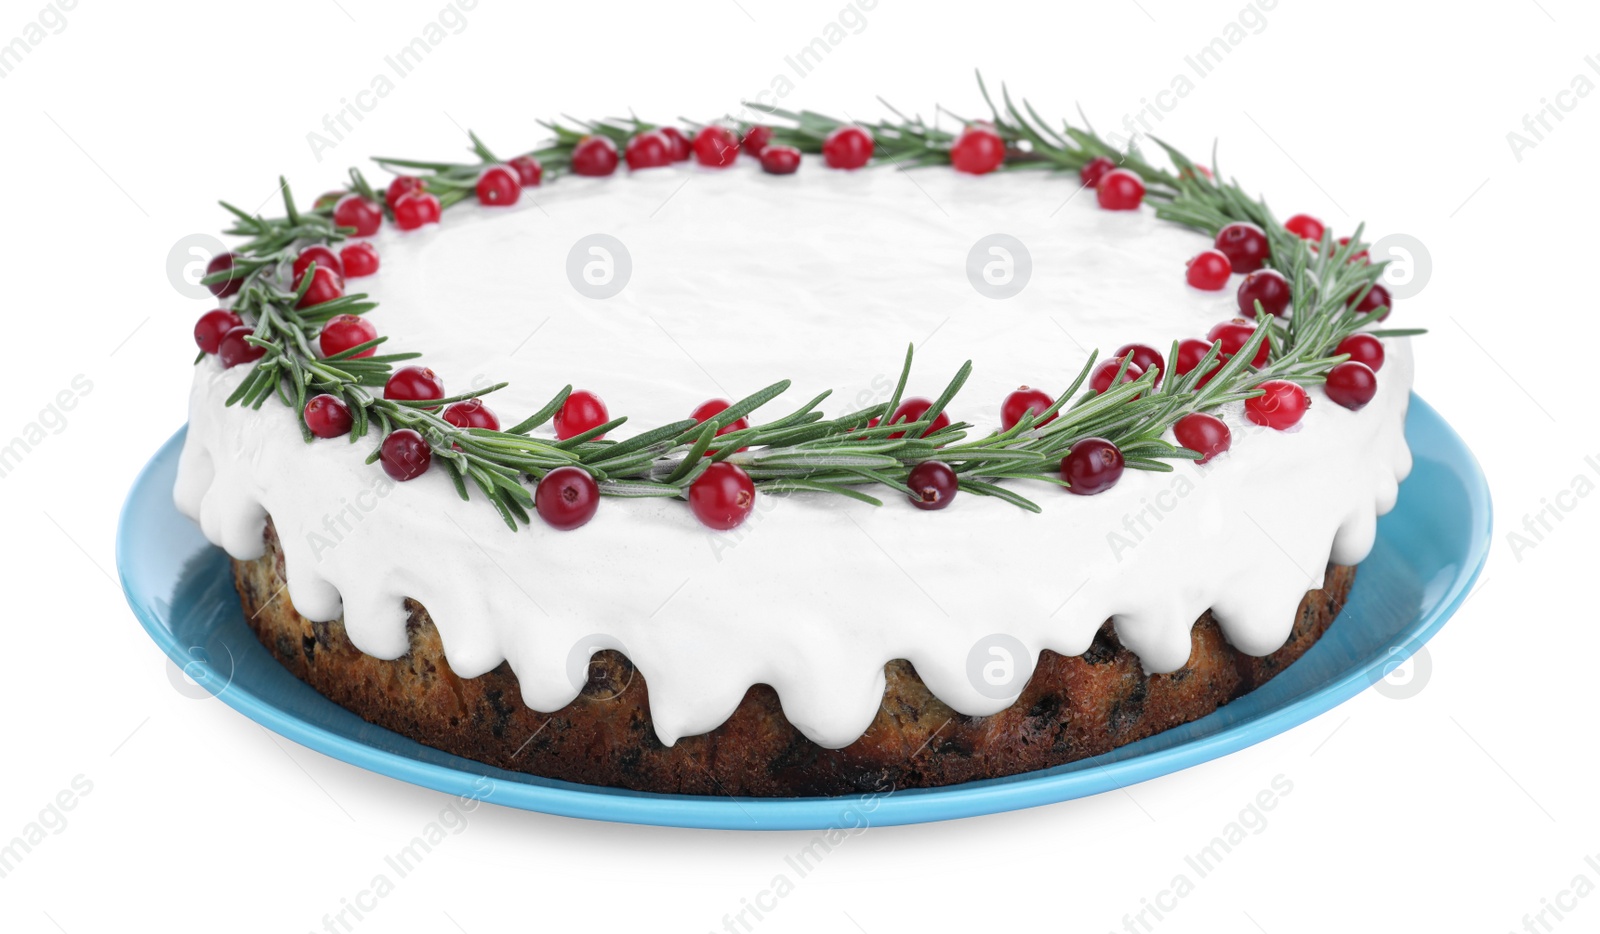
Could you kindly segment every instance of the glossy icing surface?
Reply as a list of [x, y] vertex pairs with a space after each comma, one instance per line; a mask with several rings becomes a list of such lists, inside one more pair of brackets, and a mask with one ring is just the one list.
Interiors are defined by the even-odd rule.
[[[763, 495], [743, 528], [711, 533], [679, 501], [607, 499], [587, 527], [560, 533], [538, 522], [513, 534], [485, 502], [461, 503], [443, 470], [397, 485], [364, 460], [370, 443], [301, 442], [294, 413], [271, 399], [257, 412], [222, 406], [246, 369], [222, 370], [213, 357], [196, 366], [188, 436], [175, 493], [178, 505], [235, 558], [259, 557], [266, 515], [277, 523], [296, 609], [314, 620], [340, 616], [360, 649], [390, 659], [406, 651], [404, 596], [428, 607], [456, 673], [471, 678], [508, 659], [532, 708], [553, 711], [576, 697], [593, 650], [621, 649], [649, 681], [653, 724], [663, 743], [716, 728], [756, 682], [774, 686], [790, 721], [819, 744], [842, 747], [860, 736], [879, 708], [886, 660], [906, 657], [938, 697], [968, 716], [1003, 710], [1020, 691], [1040, 649], [1081, 654], [1107, 617], [1152, 672], [1176, 669], [1188, 659], [1192, 621], [1212, 607], [1231, 643], [1255, 655], [1282, 645], [1303, 592], [1320, 585], [1324, 563], [1361, 561], [1411, 462], [1401, 431], [1412, 377], [1409, 343], [1391, 339], [1376, 398], [1358, 413], [1338, 407], [1313, 387], [1311, 412], [1288, 433], [1253, 426], [1228, 410], [1233, 449], [1204, 467], [1179, 462], [1174, 474], [1128, 471], [1113, 489], [1091, 498], [1024, 483], [1043, 514], [967, 494], [939, 513], [920, 512], [889, 492], [881, 508], [817, 494]], [[949, 411], [982, 432], [998, 426], [1000, 401], [1021, 383], [1059, 393], [1089, 354], [1136, 340], [1162, 349], [1233, 315], [1237, 278], [1221, 293], [1187, 287], [1183, 265], [1208, 239], [1140, 212], [1102, 212], [1071, 178], [1024, 171], [973, 178], [942, 169], [835, 172], [809, 161], [794, 177], [763, 176], [748, 158], [728, 171], [679, 166], [602, 179], [566, 178], [526, 193], [516, 208], [454, 207], [439, 227], [375, 237], [383, 270], [348, 284], [380, 301], [371, 318], [395, 349], [420, 350], [451, 391], [508, 379], [512, 385], [485, 400], [509, 426], [568, 383], [600, 394], [613, 414], [631, 417], [615, 438], [684, 417], [706, 398], [738, 398], [784, 377], [795, 387], [757, 416], [777, 417], [827, 388], [829, 416], [887, 399], [909, 341], [918, 347], [908, 394], [934, 396], [969, 357], [976, 371]], [[969, 251], [995, 232], [1024, 244], [1032, 275], [1012, 298], [987, 298], [969, 280]], [[608, 299], [584, 294], [568, 275], [603, 277], [606, 257], [573, 246], [596, 232], [616, 239], [628, 252], [627, 284]]]

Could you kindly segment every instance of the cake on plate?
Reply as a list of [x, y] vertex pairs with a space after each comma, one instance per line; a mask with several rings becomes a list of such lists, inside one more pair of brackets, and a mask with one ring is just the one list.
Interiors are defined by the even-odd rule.
[[1382, 326], [1392, 304], [1359, 228], [1342, 238], [1306, 214], [1279, 221], [1262, 202], [1176, 151], [1116, 150], [1087, 129], [1054, 128], [1005, 98], [988, 119], [940, 127], [904, 117], [865, 125], [770, 109], [682, 130], [629, 119], [554, 126], [552, 143], [508, 159], [473, 135], [469, 162], [377, 160], [395, 176], [383, 191], [354, 169], [345, 188], [270, 218], [234, 210], [239, 245], [215, 259], [205, 280], [222, 302], [195, 326], [200, 347], [175, 500], [229, 556], [248, 625], [280, 663], [332, 701], [414, 740], [499, 769], [636, 791], [767, 796], [826, 795], [952, 784], [1059, 766], [1194, 720], [1270, 679], [1310, 649], [1335, 619], [1411, 464], [1403, 432], [1412, 368], [1407, 331]]

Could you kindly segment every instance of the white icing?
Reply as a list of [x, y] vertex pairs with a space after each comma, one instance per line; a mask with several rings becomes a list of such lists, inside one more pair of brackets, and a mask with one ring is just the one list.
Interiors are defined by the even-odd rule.
[[[442, 469], [400, 485], [363, 461], [373, 442], [301, 441], [294, 412], [271, 399], [257, 412], [222, 406], [247, 369], [222, 370], [214, 358], [198, 364], [175, 499], [213, 541], [241, 560], [261, 555], [264, 517], [273, 516], [286, 556], [292, 605], [311, 619], [343, 618], [358, 648], [387, 659], [407, 651], [403, 596], [427, 606], [457, 674], [475, 677], [508, 658], [531, 708], [553, 711], [575, 698], [591, 651], [620, 648], [647, 678], [654, 727], [663, 743], [716, 728], [756, 682], [774, 686], [788, 718], [816, 743], [837, 748], [857, 739], [879, 709], [887, 660], [909, 658], [935, 695], [965, 715], [990, 715], [1015, 700], [1040, 649], [1081, 654], [1107, 617], [1149, 671], [1171, 671], [1187, 662], [1192, 621], [1211, 607], [1232, 644], [1259, 656], [1283, 645], [1304, 591], [1321, 585], [1324, 563], [1362, 560], [1411, 463], [1401, 430], [1413, 371], [1408, 342], [1390, 339], [1375, 399], [1358, 413], [1334, 405], [1316, 388], [1308, 417], [1288, 433], [1253, 427], [1232, 411], [1233, 449], [1204, 468], [1181, 462], [1173, 474], [1129, 470], [1111, 491], [1087, 498], [1035, 483], [1021, 485], [1045, 510], [1038, 516], [993, 499], [963, 494], [943, 513], [920, 512], [890, 492], [881, 508], [823, 495], [762, 496], [744, 528], [710, 533], [680, 501], [607, 499], [587, 527], [560, 533], [537, 521], [513, 534], [485, 502], [461, 503]], [[513, 385], [487, 399], [508, 426], [568, 383], [600, 393], [614, 414], [633, 417], [618, 436], [684, 417], [705, 398], [742, 396], [784, 376], [796, 386], [761, 414], [776, 418], [824, 388], [830, 416], [885, 399], [909, 341], [919, 347], [910, 392], [932, 397], [968, 357], [977, 369], [950, 411], [986, 431], [997, 424], [1000, 400], [1021, 382], [1059, 393], [1092, 349], [1141, 340], [1162, 349], [1232, 315], [1234, 288], [1204, 293], [1184, 284], [1184, 261], [1208, 245], [1204, 237], [1140, 212], [1103, 212], [1066, 177], [1024, 172], [975, 178], [945, 170], [833, 172], [810, 160], [795, 177], [769, 178], [747, 161], [727, 171], [678, 166], [603, 179], [568, 179], [528, 192], [517, 208], [454, 207], [441, 227], [376, 237], [383, 271], [350, 284], [381, 301], [371, 318], [395, 349], [421, 349], [452, 391], [505, 378]], [[1033, 280], [1013, 299], [985, 299], [967, 282], [966, 254], [977, 238], [998, 231], [1020, 238], [1032, 254]], [[608, 301], [580, 296], [564, 271], [572, 243], [595, 231], [623, 240], [634, 261], [630, 284]], [[975, 644], [1001, 632], [1027, 649], [1008, 697], [989, 697], [967, 674]]]

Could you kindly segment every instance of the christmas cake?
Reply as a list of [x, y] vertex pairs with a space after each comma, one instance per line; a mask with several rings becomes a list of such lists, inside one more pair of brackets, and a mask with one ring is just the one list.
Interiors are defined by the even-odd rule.
[[554, 126], [550, 144], [509, 158], [473, 135], [468, 161], [377, 160], [394, 178], [382, 191], [355, 169], [341, 190], [266, 217], [232, 209], [240, 244], [214, 260], [206, 281], [221, 303], [197, 322], [198, 358], [175, 500], [230, 557], [246, 618], [267, 650], [314, 689], [372, 722], [487, 766], [577, 782], [669, 793], [793, 796], [951, 784], [1061, 765], [1196, 719], [1263, 683], [1311, 648], [1337, 615], [1411, 464], [1402, 429], [1412, 380], [1408, 332], [1384, 326], [1392, 304], [1359, 228], [1342, 237], [1305, 214], [1280, 221], [1261, 200], [1177, 152], [1118, 151], [1087, 130], [1053, 127], [1004, 98], [987, 120], [853, 122], [769, 109], [682, 130], [632, 119]]

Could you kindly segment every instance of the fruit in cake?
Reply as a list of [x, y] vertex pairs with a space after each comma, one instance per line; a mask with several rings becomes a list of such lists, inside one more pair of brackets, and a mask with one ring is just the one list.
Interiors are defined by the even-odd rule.
[[649, 131], [637, 134], [630, 138], [625, 148], [624, 157], [630, 171], [666, 166], [672, 162], [672, 146], [659, 131]]
[[516, 204], [520, 197], [522, 185], [521, 181], [514, 170], [507, 166], [498, 165], [487, 168], [479, 175], [475, 188], [475, 193], [479, 202], [487, 206], [510, 206]]
[[[319, 347], [324, 356], [332, 356], [377, 338], [378, 334], [376, 327], [364, 317], [350, 314], [341, 314], [330, 319], [323, 327], [319, 335]], [[352, 355], [356, 358], [369, 357], [376, 353], [376, 346]]]
[[537, 515], [550, 526], [559, 530], [572, 530], [585, 525], [597, 513], [600, 497], [599, 488], [590, 474], [578, 467], [564, 466], [552, 470], [539, 480], [534, 495], [534, 502]]
[[1214, 240], [1214, 247], [1228, 258], [1234, 272], [1248, 274], [1261, 269], [1270, 255], [1270, 247], [1266, 234], [1258, 225], [1248, 222], [1235, 222], [1223, 226], [1218, 232]]
[[1141, 205], [1146, 192], [1143, 181], [1134, 173], [1125, 169], [1114, 169], [1105, 173], [1096, 185], [1097, 199], [1100, 207], [1107, 210], [1123, 211], [1136, 210]]
[[341, 248], [339, 257], [346, 278], [357, 278], [376, 274], [380, 265], [379, 254], [372, 244], [365, 242], [356, 242]]
[[1159, 386], [1165, 373], [1165, 362], [1161, 353], [1153, 347], [1138, 343], [1129, 343], [1121, 346], [1115, 350], [1112, 356], [1116, 360], [1130, 359], [1133, 365], [1139, 368], [1141, 374], [1154, 368], [1157, 372], [1154, 385]]
[[799, 150], [793, 147], [781, 145], [769, 145], [763, 151], [760, 158], [760, 164], [764, 172], [769, 174], [782, 175], [793, 174], [799, 167], [801, 163], [801, 154]]
[[1382, 342], [1377, 338], [1365, 333], [1354, 333], [1343, 339], [1334, 350], [1335, 354], [1349, 354], [1351, 360], [1367, 365], [1375, 373], [1382, 368], [1386, 356]]
[[1324, 390], [1331, 400], [1347, 409], [1358, 410], [1367, 405], [1376, 394], [1377, 381], [1373, 370], [1365, 364], [1351, 360], [1334, 366], [1327, 375]]
[[[1097, 364], [1090, 377], [1090, 387], [1097, 394], [1103, 393], [1112, 387], [1114, 382], [1127, 383], [1134, 382], [1143, 375], [1142, 368], [1130, 362], [1124, 367], [1123, 361], [1119, 359], [1104, 360]], [[1121, 379], [1117, 378], [1120, 371]]]
[[381, 226], [383, 218], [382, 209], [376, 204], [353, 192], [341, 198], [334, 207], [333, 218], [337, 226], [353, 228], [356, 236], [368, 237], [377, 233]]
[[216, 354], [222, 337], [230, 330], [244, 325], [240, 317], [227, 309], [216, 309], [204, 313], [196, 323], [194, 330], [194, 337], [197, 345], [205, 354]]
[[392, 203], [396, 226], [403, 230], [415, 230], [427, 224], [438, 224], [441, 216], [441, 205], [436, 197], [424, 191], [417, 190], [405, 193]]
[[1245, 415], [1252, 423], [1280, 430], [1285, 430], [1298, 424], [1310, 406], [1309, 398], [1304, 388], [1295, 383], [1281, 379], [1271, 379], [1257, 386], [1263, 394], [1247, 399], [1245, 403]]
[[713, 124], [702, 128], [695, 136], [692, 142], [693, 151], [697, 162], [704, 166], [719, 168], [733, 165], [738, 154], [739, 140], [734, 132], [725, 127]]
[[941, 461], [932, 460], [919, 463], [909, 471], [907, 484], [913, 492], [908, 499], [916, 508], [924, 510], [937, 510], [946, 508], [954, 500], [959, 488], [958, 476], [951, 467]]
[[1241, 283], [1237, 295], [1237, 303], [1241, 314], [1252, 319], [1257, 316], [1256, 302], [1259, 302], [1263, 311], [1272, 316], [1281, 316], [1290, 306], [1292, 297], [1288, 280], [1279, 272], [1272, 269], [1261, 269], [1248, 274]]
[[618, 164], [618, 156], [615, 144], [608, 137], [592, 135], [584, 138], [576, 145], [571, 154], [571, 170], [576, 175], [596, 177], [607, 176], [614, 172]]
[[1221, 290], [1227, 283], [1232, 272], [1231, 265], [1226, 255], [1217, 249], [1203, 251], [1188, 261], [1186, 276], [1186, 280], [1191, 287], [1207, 291]]
[[210, 283], [206, 286], [213, 295], [220, 298], [230, 297], [238, 292], [243, 283], [243, 277], [231, 272], [236, 259], [234, 253], [226, 252], [215, 255], [206, 266], [206, 277], [228, 271], [228, 277], [219, 281]]
[[527, 155], [522, 155], [510, 159], [507, 164], [516, 172], [520, 184], [524, 187], [535, 187], [541, 184], [543, 173], [542, 164], [534, 157]]
[[385, 472], [395, 480], [404, 482], [414, 479], [427, 471], [432, 462], [432, 450], [422, 435], [413, 429], [403, 428], [391, 432], [382, 442], [380, 461]]
[[1323, 237], [1325, 230], [1324, 224], [1318, 219], [1306, 214], [1297, 214], [1290, 217], [1284, 224], [1284, 228], [1297, 236], [1310, 241], [1320, 241]]
[[993, 127], [985, 124], [971, 124], [963, 131], [952, 146], [950, 156], [952, 167], [961, 172], [978, 175], [994, 171], [1003, 164], [1005, 155], [1005, 144]]
[[869, 132], [859, 126], [845, 125], [837, 128], [828, 134], [822, 145], [822, 153], [826, 164], [833, 168], [850, 170], [862, 168], [870, 161], [874, 151], [874, 141]]
[[253, 329], [246, 326], [236, 326], [225, 332], [219, 340], [217, 354], [224, 368], [231, 368], [240, 364], [253, 362], [263, 357], [266, 352], [265, 348], [248, 340], [253, 334]]
[[299, 282], [313, 263], [321, 268], [330, 270], [342, 277], [344, 273], [341, 259], [328, 247], [320, 245], [312, 245], [301, 250], [292, 264], [292, 277], [295, 282]]
[[1228, 450], [1231, 445], [1231, 431], [1222, 420], [1208, 413], [1191, 413], [1178, 420], [1174, 426], [1175, 436], [1179, 444], [1202, 455], [1195, 463], [1205, 464], [1211, 461], [1215, 456]]
[[1124, 472], [1125, 462], [1122, 452], [1114, 443], [1103, 438], [1092, 437], [1076, 441], [1069, 452], [1061, 461], [1060, 470], [1062, 478], [1067, 482], [1069, 491], [1079, 495], [1092, 495], [1104, 492], [1115, 485]]
[[[443, 399], [446, 395], [443, 380], [430, 368], [418, 365], [408, 365], [395, 370], [384, 386], [383, 395], [385, 399], [397, 401], [425, 401]], [[428, 407], [431, 410], [438, 407]]]
[[[903, 400], [892, 414], [888, 424], [892, 426], [901, 423], [922, 421], [932, 407], [932, 400], [917, 397]], [[950, 426], [950, 417], [942, 410], [921, 433], [925, 437]], [[896, 439], [904, 437], [906, 432], [892, 432], [887, 438]]]
[[725, 531], [736, 527], [744, 522], [754, 508], [756, 492], [750, 476], [738, 466], [725, 462], [711, 464], [690, 486], [688, 496], [691, 510], [700, 522], [711, 529]]
[[475, 398], [454, 403], [446, 407], [441, 416], [443, 420], [459, 428], [467, 429], [472, 428], [496, 431], [500, 429], [499, 419], [481, 399]]
[[331, 268], [316, 266], [298, 279], [298, 287], [304, 290], [296, 305], [300, 310], [329, 302], [344, 295], [344, 283], [340, 274]]
[[[1031, 412], [1036, 415], [1047, 411], [1055, 400], [1047, 393], [1038, 389], [1022, 386], [1008, 395], [1002, 404], [1001, 413], [1002, 430], [1009, 430], [1022, 420], [1026, 413]], [[1039, 424], [1047, 424], [1058, 416], [1053, 414]]]
[[1079, 172], [1080, 180], [1083, 186], [1092, 189], [1097, 189], [1100, 182], [1106, 174], [1117, 168], [1116, 163], [1104, 156], [1097, 156], [1086, 162]]
[[773, 131], [771, 127], [763, 125], [757, 125], [750, 128], [739, 142], [741, 150], [759, 158], [773, 139]]
[[600, 396], [585, 390], [576, 390], [569, 395], [554, 417], [554, 426], [558, 439], [566, 440], [594, 429], [611, 420], [606, 407]]
[[315, 437], [326, 439], [348, 435], [353, 425], [353, 417], [348, 405], [336, 396], [329, 394], [319, 394], [309, 399], [303, 411], [303, 417], [307, 427]]

